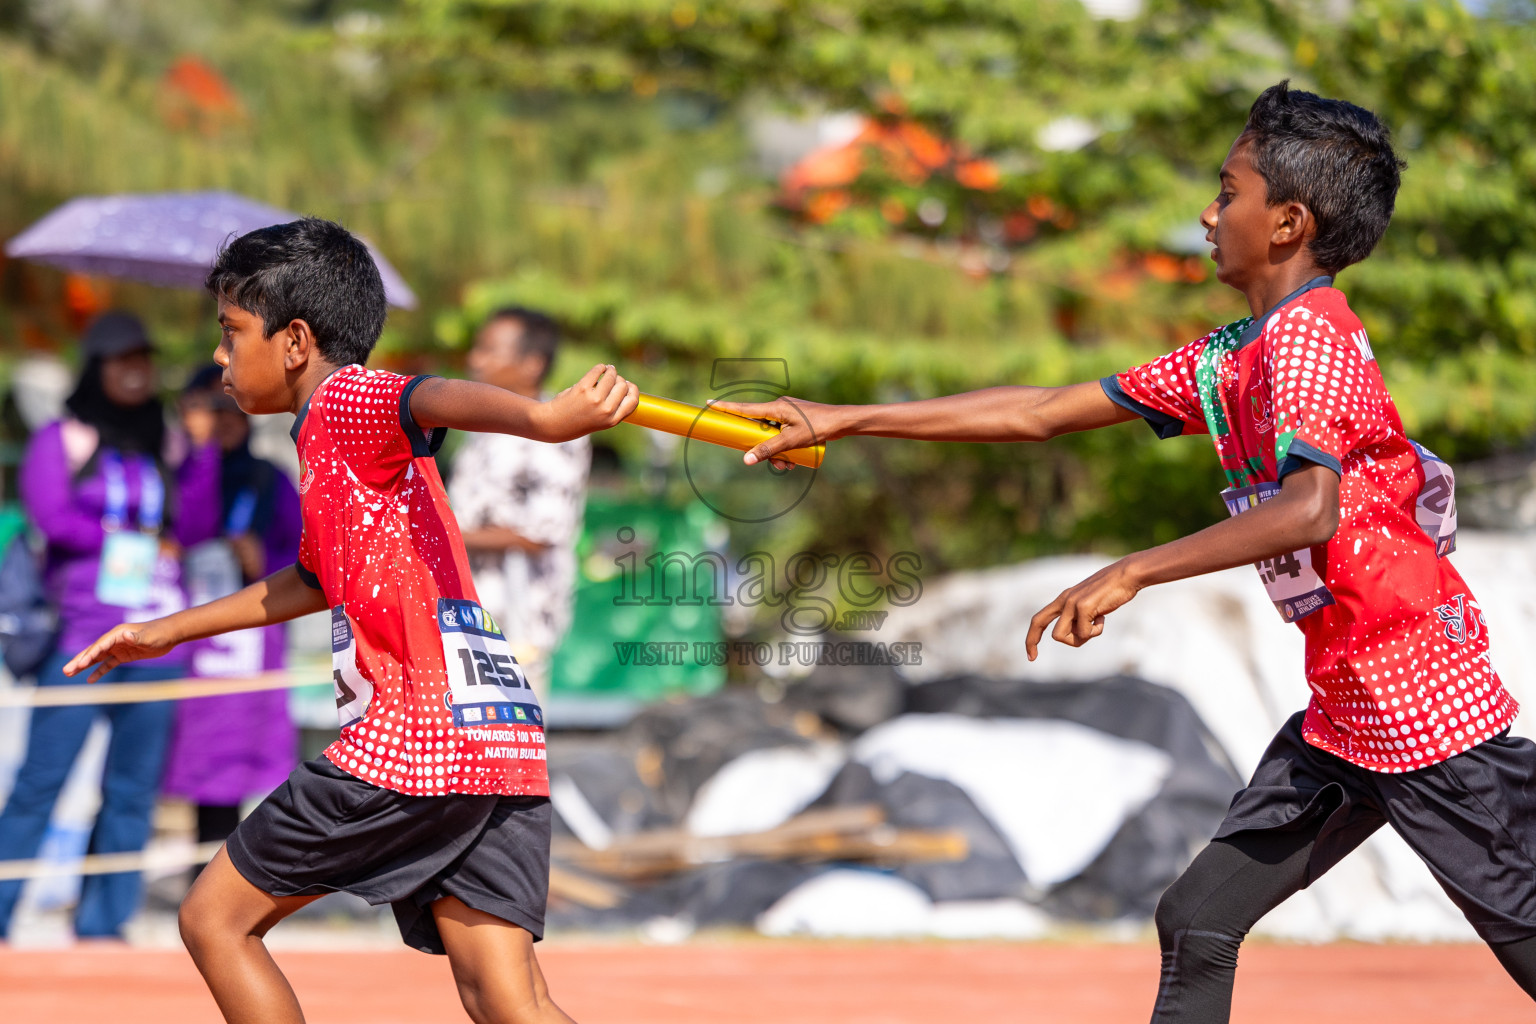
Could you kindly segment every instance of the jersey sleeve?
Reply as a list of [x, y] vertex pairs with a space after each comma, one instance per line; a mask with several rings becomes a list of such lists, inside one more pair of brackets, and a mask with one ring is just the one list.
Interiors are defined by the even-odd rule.
[[430, 378], [426, 376], [407, 376], [382, 372], [371, 372], [335, 382], [327, 390], [327, 425], [335, 447], [357, 480], [375, 490], [392, 491], [414, 458], [433, 455], [441, 445], [445, 431], [437, 428], [430, 436], [417, 425], [410, 411], [410, 397], [415, 388]]
[[1207, 336], [1142, 365], [1102, 379], [1100, 384], [1108, 397], [1117, 404], [1142, 417], [1159, 437], [1165, 439], [1182, 435], [1208, 433], [1208, 428], [1202, 410], [1195, 366], [1209, 339]]
[[1371, 424], [1377, 419], [1369, 401], [1378, 390], [1371, 367], [1360, 347], [1340, 334], [1328, 321], [1304, 307], [1296, 307], [1266, 331], [1266, 356], [1275, 420], [1275, 461], [1278, 480], [1308, 464], [1322, 465], [1341, 475], [1344, 456], [1366, 443]]

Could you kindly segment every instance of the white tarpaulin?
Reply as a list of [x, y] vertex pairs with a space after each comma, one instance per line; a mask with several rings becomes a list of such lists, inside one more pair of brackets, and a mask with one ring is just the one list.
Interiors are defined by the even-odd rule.
[[689, 832], [699, 836], [725, 836], [767, 830], [784, 823], [821, 795], [846, 760], [840, 744], [822, 744], [811, 747], [780, 747], [751, 751], [730, 761], [699, 788], [685, 821]]
[[869, 730], [854, 743], [852, 758], [869, 766], [878, 781], [889, 783], [905, 771], [952, 782], [963, 790], [1004, 837], [1031, 883], [1044, 889], [1076, 876], [1102, 851], [1123, 823], [1158, 792], [1172, 767], [1168, 754], [1145, 744], [1125, 740], [1068, 721], [987, 719], [948, 714], [907, 714]]
[[1172, 769], [1171, 757], [1164, 751], [1071, 722], [1052, 720], [984, 719], [956, 714], [908, 714], [879, 725], [859, 737], [847, 752], [838, 744], [771, 748], [748, 752], [727, 763], [699, 789], [685, 821], [690, 833], [703, 836], [731, 835], [770, 829], [790, 819], [823, 794], [840, 768], [849, 760], [867, 765], [878, 782], [889, 785], [906, 771], [952, 783], [964, 792], [1004, 839], [1029, 881], [1043, 890], [1077, 875], [1100, 854], [1123, 824], [1157, 794]]

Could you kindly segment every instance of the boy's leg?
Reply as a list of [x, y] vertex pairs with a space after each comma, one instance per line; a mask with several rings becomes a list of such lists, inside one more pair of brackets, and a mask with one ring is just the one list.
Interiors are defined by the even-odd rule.
[[1216, 838], [1164, 894], [1155, 915], [1163, 961], [1162, 979], [1152, 1018], [1155, 1024], [1222, 1024], [1229, 1020], [1238, 949], [1249, 930], [1269, 911], [1306, 886], [1366, 840], [1386, 820], [1373, 803], [1372, 792], [1355, 777], [1364, 771], [1308, 745], [1302, 733], [1303, 712], [1293, 715], [1271, 741], [1248, 786], [1236, 795]]
[[435, 901], [430, 905], [465, 1009], [476, 1024], [573, 1024], [572, 1019], [553, 1003], [536, 958], [531, 933], [513, 923], [472, 908], [451, 895]]
[[1225, 1024], [1229, 1021], [1238, 950], [1249, 930], [1268, 912], [1312, 882], [1374, 833], [1386, 821], [1371, 805], [1338, 805], [1328, 796], [1325, 803], [1314, 803], [1302, 819], [1280, 827], [1250, 828], [1213, 840], [1163, 896], [1155, 915], [1163, 961], [1159, 993], [1152, 1017], [1153, 1024]]
[[1162, 957], [1160, 986], [1152, 1017], [1153, 1024], [1225, 1024], [1229, 1019], [1239, 946], [1250, 929], [1261, 917], [1306, 885], [1308, 867], [1320, 823], [1302, 829], [1250, 831], [1212, 841], [1163, 895], [1154, 915]]
[[236, 869], [223, 848], [199, 876], [180, 908], [179, 922], [182, 939], [228, 1024], [303, 1024], [303, 1015], [293, 991], [261, 940], [274, 924], [320, 896], [273, 896], [252, 885]]
[[1489, 945], [1496, 958], [1510, 976], [1532, 1000], [1536, 1000], [1536, 937], [1507, 943], [1490, 942]]

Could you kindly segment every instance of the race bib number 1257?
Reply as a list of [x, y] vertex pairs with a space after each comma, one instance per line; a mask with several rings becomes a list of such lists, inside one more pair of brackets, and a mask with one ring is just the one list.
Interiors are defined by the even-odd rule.
[[505, 636], [495, 621], [476, 602], [449, 598], [438, 598], [438, 621], [450, 684], [450, 707], [455, 725], [462, 728], [507, 725], [525, 725], [543, 729], [542, 713], [538, 700], [512, 655]]
[[[1270, 599], [1287, 622], [1295, 622], [1325, 607], [1335, 604], [1335, 599], [1313, 567], [1309, 548], [1254, 563]], [[1263, 482], [1249, 486], [1224, 490], [1222, 496], [1231, 516], [1239, 515], [1278, 495], [1281, 491], [1278, 483]]]

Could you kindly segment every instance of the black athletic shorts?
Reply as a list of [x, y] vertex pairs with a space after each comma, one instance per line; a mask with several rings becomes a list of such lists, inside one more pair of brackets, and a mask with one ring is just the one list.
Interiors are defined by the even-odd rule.
[[303, 763], [239, 825], [225, 846], [239, 874], [263, 891], [276, 896], [315, 895], [338, 891], [353, 893], [374, 905], [391, 904], [405, 944], [428, 953], [445, 953], [430, 905], [446, 895], [524, 928], [538, 941], [542, 936], [548, 888], [551, 808], [548, 798], [477, 795], [408, 796], [362, 781], [322, 757]]
[[1536, 937], [1536, 743], [1503, 734], [1437, 764], [1396, 774], [1375, 773], [1307, 744], [1300, 730], [1304, 713], [1296, 713], [1275, 736], [1247, 788], [1239, 791], [1215, 837], [1219, 839], [1249, 830], [1317, 828], [1306, 884], [1313, 882], [1384, 824], [1390, 824], [1424, 861], [1449, 896], [1485, 941], [1502, 944]]

